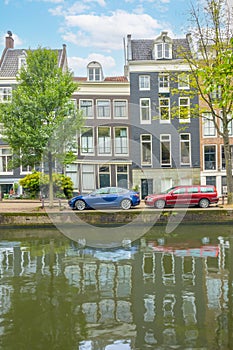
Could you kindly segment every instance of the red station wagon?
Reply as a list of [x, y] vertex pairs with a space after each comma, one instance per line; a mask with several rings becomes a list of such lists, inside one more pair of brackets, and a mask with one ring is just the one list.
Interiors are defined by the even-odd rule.
[[162, 209], [167, 206], [198, 206], [202, 208], [207, 208], [210, 204], [214, 204], [218, 203], [219, 198], [215, 186], [207, 185], [193, 185], [191, 186], [176, 186], [169, 189], [159, 194], [152, 194], [145, 197], [145, 202], [146, 206], [154, 207], [158, 209]]

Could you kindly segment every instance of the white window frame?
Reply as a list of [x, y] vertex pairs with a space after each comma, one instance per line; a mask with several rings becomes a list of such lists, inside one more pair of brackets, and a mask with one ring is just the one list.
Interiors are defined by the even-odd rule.
[[18, 70], [20, 70], [22, 68], [27, 66], [26, 58], [23, 54], [23, 56], [18, 57]]
[[[5, 160], [6, 171], [0, 171], [0, 174], [3, 175], [11, 175], [13, 174], [13, 170], [10, 171], [8, 168], [8, 162], [10, 162], [12, 158], [12, 152], [10, 148], [8, 147], [1, 147], [0, 150], [0, 162], [3, 169], [2, 163], [3, 165], [3, 157], [7, 158]], [[7, 152], [7, 154], [3, 154], [2, 150], [7, 150], [9, 151], [9, 155]]]
[[0, 103], [8, 103], [12, 101], [12, 87], [1, 86], [0, 89]]
[[[171, 159], [171, 135], [169, 134], [161, 134], [160, 137], [160, 163], [161, 167], [171, 167], [172, 164]], [[167, 163], [163, 163], [162, 156], [162, 146], [163, 142], [169, 142], [169, 162]], [[165, 139], [166, 137], [167, 139], [167, 140]]]
[[[143, 124], [150, 124], [151, 122], [151, 102], [150, 98], [140, 98], [140, 123]], [[144, 112], [142, 111], [146, 111], [145, 112], [148, 117], [148, 119], [143, 119]], [[148, 102], [148, 105], [146, 106], [141, 105], [146, 101]]]
[[[171, 118], [170, 111], [170, 98], [165, 97], [161, 97], [160, 99], [159, 97], [159, 111], [160, 123], [170, 123]], [[168, 111], [168, 119], [162, 119], [161, 117], [162, 115], [161, 110], [163, 109], [167, 109]], [[166, 105], [167, 106], [161, 105], [161, 101], [168, 101], [168, 104]]]
[[[180, 164], [183, 165], [190, 165], [191, 163], [191, 134], [189, 133], [184, 133], [180, 134]], [[188, 156], [184, 156], [188, 158], [186, 162], [183, 161], [184, 157], [183, 155], [182, 157], [182, 144], [186, 144], [184, 143], [188, 143], [189, 150], [188, 151]], [[188, 136], [188, 140], [182, 140], [182, 136]]]
[[[210, 113], [212, 112], [204, 112], [202, 115], [202, 129], [203, 137], [216, 137], [216, 129], [214, 125], [214, 123], [212, 117], [207, 116], [212, 114]], [[215, 131], [213, 132], [215, 133], [211, 133], [211, 130]]]
[[[114, 154], [117, 156], [128, 156], [129, 152], [128, 132], [128, 127], [120, 126], [116, 127], [114, 127]], [[124, 137], [118, 137], [116, 136], [116, 132], [118, 129], [127, 131], [126, 132], [126, 136]], [[120, 141], [120, 147], [118, 147], [117, 144], [117, 140], [119, 139]], [[118, 149], [120, 148], [120, 150], [125, 150], [125, 152], [118, 152]], [[121, 144], [124, 143], [125, 143], [125, 146]]]
[[139, 90], [143, 91], [144, 90], [150, 90], [150, 75], [139, 75]]
[[[179, 121], [182, 123], [189, 123], [190, 121], [190, 97], [186, 97], [187, 96], [183, 97], [179, 97]], [[188, 112], [188, 118], [182, 118], [180, 117], [180, 113], [181, 107], [183, 107], [187, 108]], [[181, 104], [182, 99], [183, 100], [187, 100], [187, 104]]]
[[[97, 130], [98, 149], [98, 155], [100, 155], [107, 156], [112, 155], [112, 142], [111, 131], [111, 127], [107, 126], [99, 126]], [[99, 137], [99, 132], [101, 128], [104, 128], [109, 130], [109, 135], [107, 137], [109, 140], [104, 141], [105, 144], [104, 147], [101, 144], [100, 135]], [[108, 148], [109, 147], [109, 151], [110, 152], [100, 152], [101, 148], [104, 148], [104, 149]], [[109, 142], [109, 146], [106, 144], [108, 142]]]
[[[152, 135], [150, 134], [141, 134], [140, 137], [141, 154], [141, 165], [147, 166], [151, 166], [152, 164]], [[144, 161], [143, 156], [143, 144], [150, 144], [150, 152], [149, 159], [148, 161]], [[144, 135], [145, 136], [150, 138], [147, 140], [143, 140]]]
[[[127, 176], [127, 185], [129, 181], [129, 166], [126, 164], [116, 164], [115, 166], [116, 182], [117, 186], [122, 187], [118, 182], [118, 174], [126, 174]], [[127, 171], [125, 172], [118, 172], [118, 167], [121, 166], [126, 167]]]
[[155, 44], [155, 55], [156, 59], [172, 59], [172, 44], [170, 43], [163, 42], [159, 42]]
[[178, 89], [183, 90], [188, 90], [190, 89], [190, 85], [189, 74], [185, 73], [182, 73], [178, 75]]
[[[94, 117], [94, 103], [93, 99], [80, 99], [79, 102], [79, 108], [82, 112], [83, 110], [83, 116], [88, 119], [93, 119]], [[90, 102], [91, 106], [84, 106], [85, 109], [83, 109], [82, 104], [82, 102], [85, 102], [83, 101]], [[88, 112], [90, 111], [91, 113]], [[87, 110], [87, 114], [86, 112]]]
[[160, 73], [158, 76], [158, 81], [159, 93], [168, 93], [170, 89], [170, 78], [168, 73]]
[[102, 76], [101, 71], [101, 67], [88, 67], [88, 81], [101, 81], [102, 79], [101, 74]]
[[[204, 144], [203, 147], [203, 169], [206, 171], [216, 171], [217, 169], [217, 145], [215, 144]], [[215, 148], [215, 168], [207, 169], [205, 166], [205, 149], [206, 147], [210, 147], [210, 146]]]
[[[83, 155], [87, 156], [89, 155], [93, 155], [95, 154], [94, 141], [94, 128], [92, 127], [84, 127], [82, 131], [83, 131], [80, 137], [80, 154]], [[86, 138], [88, 139], [87, 146], [87, 150], [85, 153], [83, 145], [84, 143], [84, 138]], [[92, 141], [90, 137], [85, 137], [85, 134], [90, 130], [92, 130]], [[89, 140], [90, 138], [90, 143], [91, 147], [89, 147]], [[88, 151], [91, 150], [93, 151]], [[86, 132], [85, 130], [86, 128]]]
[[[127, 119], [128, 117], [128, 101], [123, 99], [115, 99], [117, 100], [113, 100], [113, 115], [114, 119]], [[116, 110], [119, 109], [120, 113], [117, 114], [123, 114], [120, 116], [121, 115], [117, 115]], [[122, 105], [117, 106], [116, 103], [122, 103]]]
[[[97, 119], [110, 119], [111, 117], [111, 101], [108, 99], [100, 99], [96, 100], [96, 113]], [[102, 116], [102, 112], [104, 114], [106, 114], [106, 116]], [[108, 110], [108, 113], [106, 113], [106, 110]], [[99, 112], [102, 111], [101, 114], [101, 116]], [[102, 105], [98, 105], [101, 104], [102, 102]]]

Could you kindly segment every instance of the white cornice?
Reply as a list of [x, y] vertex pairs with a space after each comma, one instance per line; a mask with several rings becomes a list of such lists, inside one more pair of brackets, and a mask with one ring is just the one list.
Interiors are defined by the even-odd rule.
[[179, 60], [173, 61], [175, 60], [159, 61], [153, 61], [149, 60], [151, 61], [130, 61], [128, 66], [129, 70], [129, 72], [154, 72], [175, 71], [189, 71], [190, 69], [189, 64]]

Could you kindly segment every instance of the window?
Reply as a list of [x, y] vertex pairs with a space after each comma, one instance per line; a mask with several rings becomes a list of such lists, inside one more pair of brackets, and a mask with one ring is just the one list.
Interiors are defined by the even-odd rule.
[[204, 169], [207, 170], [216, 170], [216, 146], [214, 145], [205, 145], [204, 148]]
[[151, 165], [152, 163], [152, 136], [150, 135], [141, 135], [141, 161], [142, 165]]
[[110, 127], [98, 127], [98, 153], [103, 155], [107, 155], [111, 154], [111, 132]]
[[[222, 159], [221, 166], [222, 170], [226, 170], [226, 161], [225, 156], [224, 147], [225, 146], [221, 145], [221, 161]], [[233, 164], [233, 145], [230, 145], [231, 152], [232, 166]]]
[[191, 157], [190, 150], [191, 152], [190, 141], [190, 134], [181, 134], [180, 137], [180, 159], [181, 165], [190, 165], [191, 161]]
[[24, 67], [26, 67], [27, 63], [26, 65], [26, 57], [24, 56], [20, 56], [18, 59], [18, 68], [19, 70]]
[[116, 100], [114, 101], [113, 102], [114, 118], [126, 118], [128, 117], [127, 104], [127, 100]]
[[110, 118], [110, 100], [97, 100], [97, 106], [96, 104], [97, 112], [97, 118]]
[[171, 165], [171, 144], [170, 135], [160, 135], [160, 163], [162, 167], [170, 167]]
[[[228, 125], [228, 130], [229, 136], [233, 136], [233, 118], [231, 113], [227, 115]], [[221, 122], [220, 127], [221, 131], [223, 131], [223, 126], [222, 119], [220, 121], [220, 124]], [[221, 112], [221, 116], [222, 118], [222, 113]]]
[[212, 116], [211, 112], [206, 112], [202, 114], [203, 118], [203, 136], [214, 136], [216, 135], [216, 131], [212, 117]]
[[103, 76], [102, 69], [101, 65], [99, 63], [95, 61], [91, 62], [90, 62], [87, 67], [88, 73], [88, 81], [99, 81], [103, 80]]
[[6, 102], [10, 102], [12, 98], [12, 88], [10, 87], [0, 87], [0, 103]]
[[10, 168], [11, 163], [12, 159], [12, 153], [11, 149], [7, 148], [3, 148], [1, 149], [0, 150], [0, 173], [13, 173], [11, 169]]
[[93, 190], [96, 188], [95, 179], [95, 170], [94, 165], [84, 164], [82, 166], [82, 190], [88, 192]]
[[21, 167], [20, 172], [23, 173], [31, 173], [33, 169], [33, 167], [28, 165], [27, 166], [23, 165], [21, 165]]
[[218, 87], [210, 93], [210, 96], [212, 100], [217, 100], [221, 99], [221, 86]]
[[115, 133], [115, 154], [118, 155], [127, 155], [128, 153], [128, 143], [127, 128], [125, 127], [116, 127], [114, 131]]
[[126, 165], [116, 165], [117, 182], [117, 186], [124, 188], [128, 188], [128, 166]]
[[156, 44], [155, 49], [155, 57], [158, 59], [171, 59], [172, 57], [172, 45], [169, 43], [162, 42], [164, 43], [160, 43]]
[[94, 144], [93, 129], [91, 128], [84, 128], [84, 131], [81, 136], [81, 154], [93, 154], [94, 152]]
[[181, 73], [180, 75], [179, 73], [178, 80], [178, 88], [181, 89], [189, 89], [189, 75], [186, 73]]
[[181, 122], [189, 122], [190, 120], [190, 102], [189, 98], [185, 97], [180, 97], [179, 100], [179, 117]]
[[150, 99], [148, 98], [144, 99], [140, 99], [140, 119], [141, 123], [150, 123], [151, 121], [151, 114], [150, 103]]
[[139, 90], [150, 90], [150, 76], [148, 75], [140, 75], [139, 78]]
[[206, 185], [209, 185], [216, 186], [216, 176], [206, 176]]
[[110, 186], [110, 169], [109, 165], [100, 165], [99, 168], [99, 187], [106, 187]]
[[168, 98], [160, 98], [159, 101], [159, 110], [160, 118], [160, 122], [169, 122], [170, 120], [170, 99]]
[[94, 116], [93, 104], [93, 100], [80, 100], [79, 103], [80, 109], [83, 113], [83, 116], [87, 118], [93, 118]]
[[167, 74], [159, 74], [158, 78], [159, 92], [161, 93], [165, 93], [169, 92], [169, 75]]

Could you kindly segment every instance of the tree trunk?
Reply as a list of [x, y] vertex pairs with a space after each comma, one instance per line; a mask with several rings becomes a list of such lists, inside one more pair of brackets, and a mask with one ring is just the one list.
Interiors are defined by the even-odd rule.
[[233, 185], [232, 168], [232, 164], [231, 147], [229, 141], [229, 139], [228, 132], [225, 132], [223, 137], [224, 145], [224, 150], [226, 166], [227, 187], [227, 203], [229, 204], [233, 204]]
[[52, 208], [54, 203], [52, 202], [54, 202], [53, 193], [53, 181], [52, 174], [53, 170], [52, 165], [52, 155], [50, 150], [48, 153], [48, 160], [49, 176], [49, 207]]

